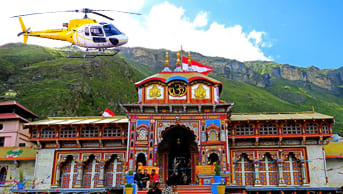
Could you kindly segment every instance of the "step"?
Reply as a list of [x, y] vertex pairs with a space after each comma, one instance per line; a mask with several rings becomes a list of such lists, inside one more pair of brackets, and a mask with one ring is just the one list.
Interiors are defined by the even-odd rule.
[[[211, 186], [209, 185], [178, 185], [177, 184], [175, 192], [176, 191], [180, 194], [190, 194], [194, 193], [201, 194], [210, 194], [212, 193]], [[141, 190], [143, 191], [138, 191], [137, 194], [146, 194], [147, 192], [147, 190]], [[164, 187], [160, 187], [160, 188], [163, 192]]]

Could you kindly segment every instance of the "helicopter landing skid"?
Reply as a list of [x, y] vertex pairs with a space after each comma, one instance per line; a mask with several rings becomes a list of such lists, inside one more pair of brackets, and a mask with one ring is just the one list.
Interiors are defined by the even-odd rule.
[[[70, 45], [68, 53], [67, 58], [93, 58], [99, 56], [113, 56], [119, 53], [121, 51], [118, 49], [108, 49], [104, 48], [100, 49], [91, 49], [87, 48], [86, 51], [83, 51], [83, 56], [75, 56], [70, 54], [73, 52], [76, 52], [74, 51], [72, 51], [72, 46], [74, 45]], [[76, 51], [78, 53], [82, 52], [80, 51]]]

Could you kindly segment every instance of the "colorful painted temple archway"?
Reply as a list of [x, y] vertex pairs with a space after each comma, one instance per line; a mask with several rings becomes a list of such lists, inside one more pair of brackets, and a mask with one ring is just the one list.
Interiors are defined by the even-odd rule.
[[183, 125], [174, 125], [167, 128], [161, 133], [162, 137], [162, 141], [158, 145], [158, 164], [159, 168], [164, 169], [160, 171], [162, 180], [170, 179], [174, 184], [184, 185], [183, 184], [195, 183], [195, 176], [196, 178], [195, 169], [196, 164], [197, 166], [198, 151], [198, 147], [196, 141], [195, 142], [196, 137], [193, 131]]

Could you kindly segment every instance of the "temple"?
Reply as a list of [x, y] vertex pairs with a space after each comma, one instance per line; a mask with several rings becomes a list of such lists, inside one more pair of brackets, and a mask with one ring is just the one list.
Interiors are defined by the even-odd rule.
[[226, 184], [226, 191], [232, 193], [255, 193], [268, 191], [291, 192], [332, 192], [338, 188], [329, 186], [323, 146], [326, 139], [332, 135], [333, 117], [315, 112], [273, 113], [252, 113], [246, 114], [233, 112], [234, 103], [220, 100], [220, 95], [223, 87], [221, 82], [206, 75], [193, 71], [190, 62], [187, 70], [181, 69], [179, 56], [175, 70], [170, 70], [168, 56], [167, 54], [163, 71], [135, 83], [138, 94], [138, 102], [133, 104], [121, 104], [122, 108], [128, 113], [124, 116], [104, 117], [56, 117], [25, 124], [30, 132], [29, 140], [38, 150], [35, 169], [35, 179], [44, 179], [43, 183], [34, 185], [31, 190], [27, 188], [26, 192], [45, 192], [46, 188], [50, 192], [122, 192], [122, 188], [125, 183], [124, 174], [129, 170], [135, 171], [140, 165], [157, 168], [161, 183], [165, 183], [170, 176], [187, 177], [187, 181], [178, 184], [195, 185], [211, 185], [214, 181], [214, 167], [219, 167], [221, 174], [221, 182]]

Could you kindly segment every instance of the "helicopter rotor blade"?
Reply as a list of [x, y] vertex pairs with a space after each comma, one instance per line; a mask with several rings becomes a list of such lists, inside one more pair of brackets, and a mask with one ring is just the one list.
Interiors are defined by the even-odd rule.
[[101, 16], [110, 20], [113, 21], [114, 19], [103, 14], [93, 11], [91, 13]]
[[116, 10], [92, 10], [93, 12], [96, 11], [105, 11], [116, 12], [130, 14], [139, 15], [143, 15], [140, 13], [135, 12], [131, 12]]
[[12, 18], [24, 16], [36, 15], [43, 14], [54, 13], [69, 12], [78, 12], [78, 10], [69, 10], [65, 11], [57, 11], [45, 12], [41, 12], [33, 13], [18, 15], [9, 17]]
[[108, 11], [115, 12], [124, 13], [128, 14], [141, 15], [141, 13], [131, 12], [116, 10], [94, 10], [87, 8], [82, 8], [84, 9], [77, 10], [73, 10], [59, 11], [41, 12], [33, 13], [18, 15], [10, 17], [11, 18], [19, 17], [24, 16], [36, 15], [41, 14], [57, 13], [68, 12], [85, 13], [86, 16], [87, 14], [88, 13], [92, 13], [101, 16], [110, 20], [114, 20], [114, 19], [98, 12], [103, 11]]
[[30, 26], [28, 29], [24, 31], [17, 34], [18, 37], [25, 33], [29, 32], [31, 30]]

